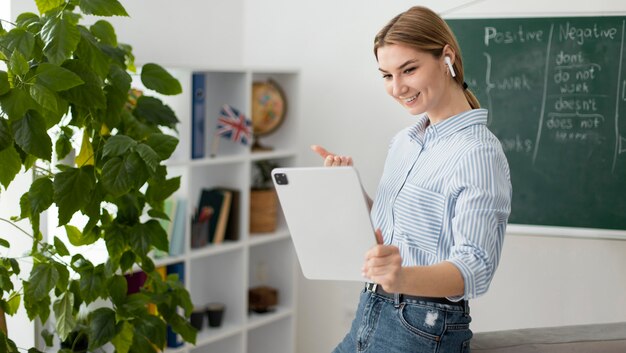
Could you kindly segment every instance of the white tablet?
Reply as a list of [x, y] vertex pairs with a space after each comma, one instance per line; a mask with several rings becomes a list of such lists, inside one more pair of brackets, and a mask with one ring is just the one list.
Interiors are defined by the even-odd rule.
[[361, 281], [366, 280], [361, 274], [365, 253], [377, 243], [366, 200], [357, 171], [352, 167], [310, 167], [308, 168], [277, 168], [272, 171], [272, 177], [304, 276], [309, 279]]

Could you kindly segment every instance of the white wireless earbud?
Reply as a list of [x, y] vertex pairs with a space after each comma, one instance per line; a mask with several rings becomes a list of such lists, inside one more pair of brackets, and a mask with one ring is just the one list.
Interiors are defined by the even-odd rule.
[[444, 59], [444, 61], [447, 65], [450, 71], [452, 77], [455, 77], [456, 75], [456, 73], [455, 72], [449, 56], [445, 56]]

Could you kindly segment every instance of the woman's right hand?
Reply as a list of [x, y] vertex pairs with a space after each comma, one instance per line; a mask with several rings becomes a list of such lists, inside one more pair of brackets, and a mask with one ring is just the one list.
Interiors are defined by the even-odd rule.
[[348, 156], [339, 156], [328, 151], [322, 147], [318, 145], [312, 145], [311, 148], [312, 150], [323, 158], [324, 162], [324, 166], [352, 166], [353, 164], [352, 158]]

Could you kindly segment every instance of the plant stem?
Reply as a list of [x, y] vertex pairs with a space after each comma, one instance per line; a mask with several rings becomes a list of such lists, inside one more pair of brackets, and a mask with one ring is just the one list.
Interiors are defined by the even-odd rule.
[[25, 231], [13, 222], [4, 218], [0, 217], [0, 221], [3, 221], [11, 225], [19, 230], [23, 233], [27, 235], [29, 237], [34, 240], [34, 238], [32, 235]]

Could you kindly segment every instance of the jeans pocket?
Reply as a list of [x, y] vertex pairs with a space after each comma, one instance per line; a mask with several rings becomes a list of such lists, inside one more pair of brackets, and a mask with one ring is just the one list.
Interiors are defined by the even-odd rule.
[[403, 326], [410, 332], [428, 343], [436, 344], [440, 340], [445, 328], [445, 312], [434, 308], [403, 303], [398, 310], [399, 319]]
[[396, 215], [395, 220], [396, 234], [404, 242], [411, 247], [425, 251], [432, 254], [436, 254], [439, 244], [440, 235], [442, 228], [443, 218], [445, 207], [445, 195], [411, 184], [407, 183], [402, 189], [398, 196], [394, 210]]

